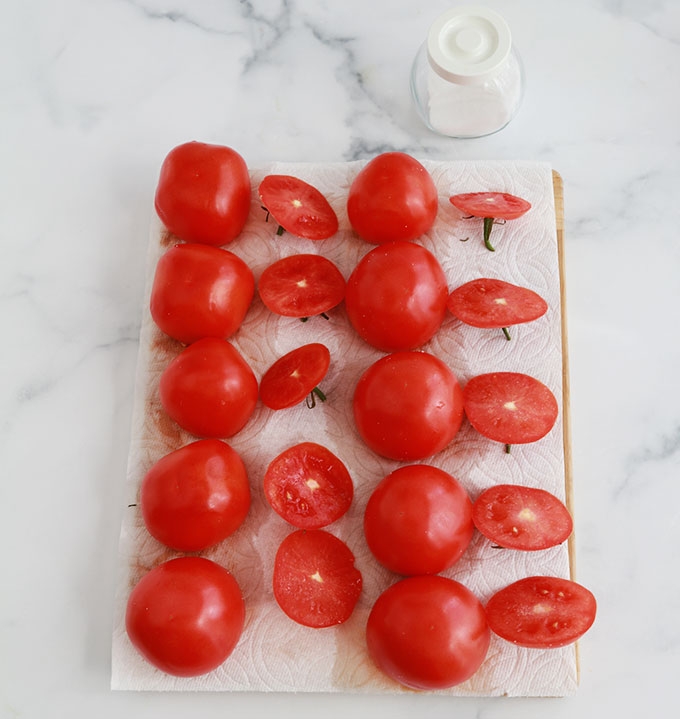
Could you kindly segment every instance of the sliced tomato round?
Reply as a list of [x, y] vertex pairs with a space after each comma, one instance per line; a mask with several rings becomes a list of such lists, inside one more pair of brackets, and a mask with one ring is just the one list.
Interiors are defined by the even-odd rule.
[[534, 648], [557, 648], [573, 643], [587, 632], [594, 622], [597, 609], [596, 600], [592, 592], [580, 584], [564, 578], [545, 576], [532, 576], [513, 583], [494, 594], [486, 605], [487, 620], [492, 631], [504, 639], [519, 646]]
[[573, 529], [572, 517], [564, 503], [553, 494], [543, 489], [525, 486], [506, 484], [500, 484], [489, 488], [482, 492], [473, 504], [472, 518], [477, 529], [495, 544], [505, 548], [528, 551], [543, 550], [560, 544], [567, 540]]
[[463, 389], [463, 397], [465, 413], [470, 423], [479, 433], [488, 438], [509, 445], [530, 443], [538, 440], [547, 435], [556, 422], [558, 414], [558, 403], [552, 391], [544, 384], [535, 378], [522, 373], [510, 372], [495, 372], [476, 376], [470, 379]]
[[475, 192], [454, 195], [449, 198], [451, 203], [460, 210], [475, 217], [509, 220], [516, 219], [525, 214], [532, 207], [529, 202], [512, 194], [501, 192]]
[[273, 174], [265, 177], [259, 185], [258, 192], [261, 201], [266, 209], [281, 227], [297, 237], [314, 240], [326, 239], [337, 233], [339, 225], [337, 215], [324, 195], [315, 187], [297, 177], [286, 175]]
[[358, 601], [362, 587], [362, 575], [355, 565], [354, 555], [346, 544], [334, 535], [322, 529], [310, 530], [298, 530], [289, 535], [282, 541], [276, 554], [273, 575], [273, 589], [275, 598], [282, 611], [295, 622], [308, 627], [321, 628], [342, 624], [350, 617]]
[[324, 256], [313, 254], [297, 254], [280, 259], [267, 267], [261, 275], [258, 286], [259, 295], [266, 307], [276, 314], [289, 317], [304, 318], [322, 314], [332, 309], [342, 302], [345, 296], [346, 280], [335, 264]]
[[454, 316], [464, 323], [477, 328], [504, 328], [533, 321], [545, 315], [549, 306], [542, 297], [531, 289], [493, 278], [478, 278], [456, 288], [448, 296], [447, 307]]
[[264, 475], [264, 491], [267, 500], [276, 513], [292, 525], [301, 529], [319, 529], [327, 526], [343, 516], [351, 506], [354, 490], [352, 479], [343, 461], [325, 447], [314, 442], [303, 442], [288, 448], [277, 456], [269, 465]]

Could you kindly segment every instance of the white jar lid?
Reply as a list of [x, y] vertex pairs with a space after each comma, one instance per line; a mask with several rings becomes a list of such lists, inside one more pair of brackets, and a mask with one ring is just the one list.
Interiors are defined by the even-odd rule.
[[427, 40], [428, 59], [434, 71], [446, 80], [460, 84], [474, 84], [485, 81], [497, 73], [506, 61], [511, 51], [512, 41], [509, 27], [503, 18], [495, 12], [487, 8], [478, 6], [459, 6], [439, 16], [430, 27]]

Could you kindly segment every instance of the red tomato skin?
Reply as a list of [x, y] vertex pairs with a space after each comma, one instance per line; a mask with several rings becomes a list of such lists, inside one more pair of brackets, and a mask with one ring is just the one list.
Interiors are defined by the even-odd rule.
[[261, 274], [258, 287], [260, 297], [267, 308], [271, 311], [282, 316], [298, 318], [309, 317], [327, 312], [341, 303], [345, 295], [346, 283], [343, 275], [333, 262], [321, 255], [303, 253], [285, 257], [269, 265]]
[[337, 215], [324, 195], [315, 187], [299, 178], [287, 175], [269, 175], [264, 177], [258, 188], [258, 195], [264, 205], [281, 227], [295, 236], [316, 241], [326, 239], [337, 233], [339, 225]]
[[181, 677], [191, 677], [206, 674], [221, 665], [232, 653], [242, 634], [245, 618], [245, 606], [239, 586], [231, 573], [211, 560], [199, 557], [179, 557], [157, 566], [142, 577], [132, 590], [126, 608], [126, 630], [132, 644], [147, 661], [165, 673]]
[[517, 219], [526, 213], [531, 207], [530, 203], [524, 199], [508, 193], [498, 192], [474, 192], [455, 195], [449, 198], [451, 203], [461, 211], [473, 216], [483, 218], [491, 218], [507, 220]]
[[486, 613], [491, 630], [505, 640], [522, 647], [544, 649], [556, 648], [572, 644], [590, 629], [596, 618], [597, 604], [594, 596], [586, 587], [567, 579], [547, 576], [532, 576], [517, 581], [496, 592], [486, 604]]
[[418, 464], [400, 467], [385, 477], [374, 489], [367, 503], [364, 516], [364, 530], [367, 543], [375, 558], [385, 567], [395, 573], [408, 576], [440, 573], [454, 565], [464, 553], [473, 536], [472, 503], [465, 489], [453, 476], [438, 468], [429, 465]]
[[375, 248], [365, 255], [355, 268], [348, 279], [345, 296], [345, 306], [350, 322], [358, 334], [369, 344], [385, 352], [416, 349], [422, 346], [434, 336], [443, 322], [447, 309], [448, 289], [446, 277], [436, 257], [425, 248], [412, 242], [391, 242]]
[[288, 448], [271, 461], [265, 473], [263, 485], [266, 499], [274, 511], [290, 524], [300, 529], [321, 529], [336, 521], [348, 511], [353, 501], [354, 488], [351, 476], [342, 460], [325, 447], [313, 442], [303, 442]]
[[272, 582], [275, 599], [282, 610], [288, 617], [301, 625], [317, 629], [340, 625], [347, 621], [353, 612], [362, 591], [362, 575], [355, 565], [354, 555], [344, 542], [324, 529], [306, 530], [299, 529], [290, 534], [282, 541], [276, 555]]
[[447, 299], [447, 307], [454, 316], [466, 324], [479, 328], [500, 328], [533, 321], [543, 316], [548, 311], [548, 305], [542, 297], [532, 290], [493, 278], [480, 278], [471, 281], [453, 290]]
[[381, 244], [398, 240], [407, 241], [415, 240], [430, 230], [436, 218], [438, 209], [438, 193], [431, 176], [424, 166], [414, 158], [402, 152], [386, 152], [375, 157], [362, 168], [351, 184], [348, 196], [347, 211], [350, 223], [360, 238], [371, 244]]
[[353, 398], [353, 412], [358, 433], [370, 449], [387, 458], [402, 461], [419, 461], [436, 454], [449, 444], [460, 428], [463, 420], [463, 393], [456, 377], [443, 361], [431, 354], [419, 351], [394, 352], [380, 358], [363, 373], [356, 386]]
[[402, 579], [386, 589], [374, 604], [367, 623], [366, 636], [369, 654], [377, 666], [387, 675], [404, 686], [417, 690], [440, 690], [458, 685], [470, 678], [481, 666], [488, 653], [490, 634], [482, 604], [463, 584], [439, 575], [424, 575]]
[[248, 169], [243, 157], [233, 149], [225, 146], [192, 141], [179, 145], [171, 150], [163, 161], [155, 196], [155, 210], [167, 229], [182, 240], [216, 246], [225, 245], [232, 241], [242, 232], [249, 215], [251, 200], [251, 187]]
[[553, 427], [558, 417], [558, 403], [552, 391], [537, 379], [523, 373], [507, 372], [494, 372], [475, 376], [468, 381], [463, 391], [466, 415], [472, 426], [481, 434], [489, 439], [510, 445], [531, 443], [543, 438]]
[[193, 442], [162, 457], [145, 473], [140, 490], [140, 507], [145, 524], [150, 534], [168, 547], [183, 552], [198, 552], [213, 546], [230, 536], [242, 525], [250, 509], [251, 497], [246, 468], [238, 453], [228, 445], [216, 439], [206, 439]]
[[263, 375], [260, 382], [260, 398], [263, 404], [272, 410], [281, 410], [295, 406], [308, 396], [325, 376], [330, 366], [330, 352], [326, 346], [320, 343], [309, 343], [287, 353], [274, 362]]
[[163, 371], [159, 384], [160, 401], [167, 414], [182, 428], [191, 434], [203, 438], [228, 438], [240, 431], [251, 417], [257, 404], [258, 382], [251, 368], [239, 352], [230, 342], [213, 338], [203, 338], [186, 347]]
[[573, 520], [567, 508], [557, 497], [543, 489], [516, 485], [502, 484], [492, 486], [481, 493], [473, 503], [473, 521], [477, 529], [497, 546], [524, 551], [539, 551], [561, 544], [569, 538], [573, 529]]
[[150, 305], [151, 315], [157, 326], [166, 334], [184, 344], [189, 344], [204, 337], [227, 339], [241, 326], [254, 296], [255, 284], [253, 273], [244, 261], [230, 251], [213, 246], [197, 244], [179, 244], [166, 251], [158, 261], [151, 292]]

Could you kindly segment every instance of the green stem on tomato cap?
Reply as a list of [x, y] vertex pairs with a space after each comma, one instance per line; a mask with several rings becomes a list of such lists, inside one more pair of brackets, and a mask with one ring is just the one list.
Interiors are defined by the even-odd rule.
[[503, 327], [502, 330], [505, 336], [508, 341], [511, 340], [511, 336], [509, 332], [507, 327]]
[[494, 218], [490, 217], [485, 217], [483, 220], [483, 227], [484, 243], [489, 251], [495, 251], [495, 248], [491, 244], [489, 240], [491, 232], [494, 222]]
[[316, 406], [316, 402], [317, 396], [320, 401], [326, 401], [326, 396], [319, 387], [315, 387], [311, 392], [306, 401], [307, 407], [311, 409]]
[[509, 454], [511, 453], [511, 444], [505, 444], [505, 452]]

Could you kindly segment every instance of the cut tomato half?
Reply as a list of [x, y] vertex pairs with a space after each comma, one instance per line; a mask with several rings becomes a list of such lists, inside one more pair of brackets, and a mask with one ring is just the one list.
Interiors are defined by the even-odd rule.
[[312, 254], [298, 254], [283, 258], [270, 265], [262, 272], [258, 286], [260, 297], [267, 308], [279, 315], [298, 318], [307, 318], [327, 312], [341, 303], [345, 296], [346, 281], [339, 269], [332, 261], [320, 255]]
[[294, 176], [273, 174], [265, 177], [261, 182], [258, 189], [259, 197], [265, 208], [282, 228], [297, 237], [314, 240], [326, 239], [337, 233], [339, 225], [337, 215], [324, 195], [314, 186]]
[[534, 648], [558, 648], [575, 642], [593, 625], [596, 615], [596, 601], [592, 592], [578, 583], [563, 578], [547, 576], [534, 576], [519, 580], [494, 594], [486, 605], [487, 620], [492, 631], [504, 639], [519, 646]]
[[482, 492], [473, 504], [472, 516], [474, 524], [481, 533], [495, 544], [504, 548], [528, 551], [543, 550], [560, 544], [567, 540], [573, 529], [573, 520], [567, 508], [561, 500], [551, 493], [543, 489], [519, 485], [501, 484], [489, 488]]
[[317, 387], [318, 383], [325, 377], [330, 365], [330, 352], [326, 346], [320, 343], [309, 343], [293, 350], [282, 356], [272, 364], [262, 377], [260, 383], [260, 398], [264, 405], [275, 411], [292, 407], [314, 392], [321, 400], [325, 400], [325, 396]]
[[334, 522], [347, 512], [352, 503], [354, 490], [352, 479], [344, 463], [326, 447], [312, 442], [303, 442], [287, 449], [276, 457], [269, 465], [264, 476], [264, 491], [267, 500], [276, 513], [292, 525], [301, 529], [320, 529]]
[[528, 288], [516, 285], [502, 280], [490, 278], [478, 278], [462, 285], [452, 291], [448, 296], [447, 307], [454, 316], [464, 323], [477, 328], [503, 328], [507, 338], [510, 339], [508, 327], [533, 321], [543, 316], [548, 310], [548, 304], [539, 294]]
[[344, 623], [352, 614], [360, 596], [362, 587], [362, 575], [356, 567], [353, 553], [343, 541], [323, 529], [311, 530], [298, 530], [289, 535], [282, 541], [276, 554], [273, 575], [273, 592], [278, 605], [289, 618], [302, 625], [315, 628], [329, 627]]
[[552, 429], [558, 417], [558, 405], [555, 396], [547, 386], [533, 377], [522, 373], [510, 372], [496, 372], [475, 376], [469, 380], [463, 390], [463, 396], [465, 413], [470, 423], [479, 433], [488, 438], [503, 443], [507, 446], [534, 442], [542, 438]]
[[508, 193], [500, 192], [475, 192], [454, 195], [449, 198], [451, 204], [463, 212], [474, 217], [483, 218], [484, 222], [484, 243], [491, 252], [495, 249], [491, 244], [489, 239], [494, 220], [511, 220], [519, 218], [531, 208], [531, 204], [524, 199]]

